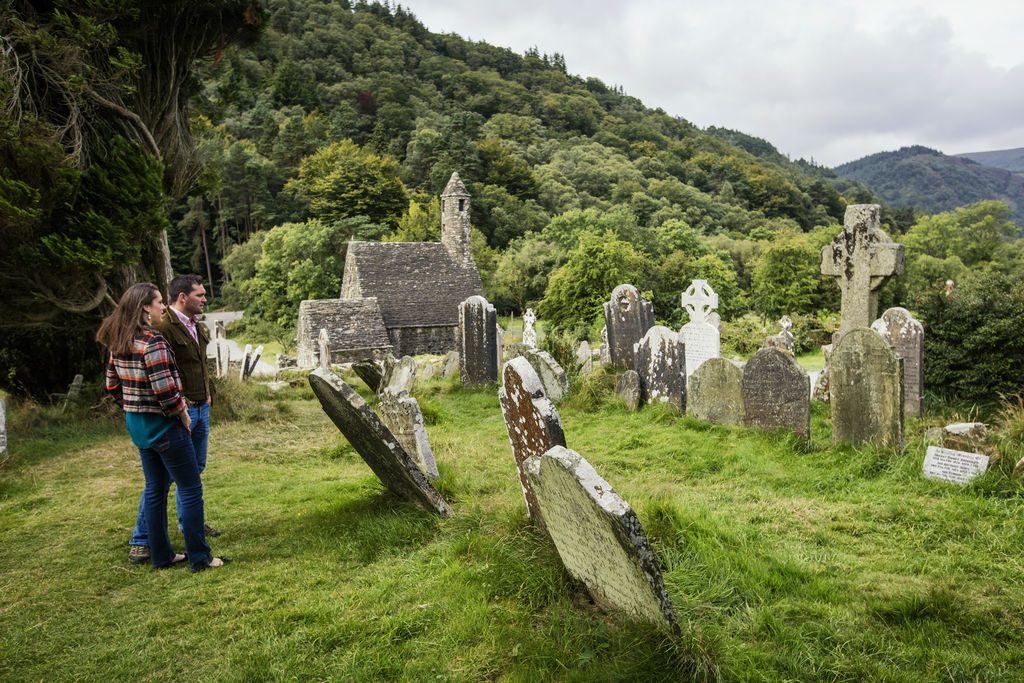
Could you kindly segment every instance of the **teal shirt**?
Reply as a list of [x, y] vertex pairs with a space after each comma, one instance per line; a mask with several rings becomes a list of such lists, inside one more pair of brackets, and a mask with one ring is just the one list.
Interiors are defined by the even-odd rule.
[[149, 413], [126, 412], [126, 425], [133, 442], [138, 448], [150, 448], [157, 443], [180, 419], [167, 417], [161, 414]]

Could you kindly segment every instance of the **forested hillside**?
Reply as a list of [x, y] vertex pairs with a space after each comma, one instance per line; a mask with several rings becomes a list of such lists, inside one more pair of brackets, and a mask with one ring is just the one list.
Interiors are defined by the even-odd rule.
[[965, 153], [956, 156], [969, 159], [983, 165], [988, 166], [1005, 169], [1018, 174], [1024, 174], [1024, 148], [1015, 148], [1013, 149], [999, 150]]
[[892, 152], [882, 152], [837, 167], [833, 170], [840, 176], [866, 184], [887, 202], [897, 207], [915, 208], [930, 213], [948, 211], [980, 201], [994, 199], [1003, 201], [1010, 205], [1013, 218], [1019, 225], [1024, 225], [1024, 177], [993, 165], [982, 165], [964, 155], [955, 157], [921, 146], [911, 146]]
[[[835, 235], [848, 202], [878, 201], [864, 185], [802, 160], [791, 161], [766, 140], [723, 128], [699, 129], [679, 116], [645, 106], [620, 86], [574, 75], [561, 55], [513, 51], [428, 30], [411, 13], [395, 5], [309, 0], [166, 2], [156, 12], [145, 2], [104, 3], [82, 0], [63, 9], [19, 0], [0, 13], [5, 47], [0, 92], [0, 151], [0, 385], [39, 397], [64, 388], [77, 371], [96, 376], [103, 359], [93, 332], [129, 282], [166, 279], [168, 253], [173, 270], [203, 273], [215, 306], [243, 308], [260, 335], [290, 343], [300, 300], [338, 296], [347, 241], [355, 239], [418, 241], [439, 238], [439, 192], [453, 171], [458, 171], [472, 194], [472, 248], [488, 298], [506, 313], [534, 306], [546, 324], [571, 336], [597, 335], [601, 303], [618, 283], [631, 282], [653, 299], [660, 323], [682, 324], [679, 296], [693, 278], [706, 278], [720, 295], [724, 339], [735, 351], [750, 351], [763, 341], [765, 321], [789, 313], [808, 347], [828, 336], [839, 298], [833, 282], [819, 275], [819, 249]], [[909, 208], [882, 211], [888, 232], [913, 243], [930, 261], [908, 259], [908, 275], [887, 292], [885, 302], [908, 300], [936, 280], [995, 269], [1010, 276], [1019, 270], [1021, 252], [1005, 206], [990, 202], [928, 222]], [[968, 243], [976, 236], [990, 249], [949, 251], [949, 233]]]
[[[702, 256], [716, 267], [736, 272], [744, 265], [718, 255], [730, 240], [762, 239], [782, 231], [798, 233], [840, 221], [846, 201], [828, 170], [789, 161], [765, 141], [724, 129], [701, 131], [683, 119], [647, 107], [618, 88], [570, 74], [561, 55], [527, 54], [431, 32], [401, 7], [291, 0], [266, 3], [268, 18], [263, 40], [252, 49], [228, 49], [217, 63], [205, 68], [195, 124], [208, 165], [205, 187], [179, 213], [174, 242], [178, 269], [208, 270], [217, 282], [224, 273], [250, 288], [234, 291], [238, 301], [256, 300], [255, 310], [286, 324], [294, 317], [294, 297], [283, 294], [301, 283], [253, 283], [263, 247], [242, 248], [222, 262], [233, 246], [277, 225], [304, 225], [303, 232], [322, 232], [319, 243], [334, 245], [349, 238], [427, 239], [439, 229], [431, 202], [453, 171], [458, 171], [472, 194], [477, 256], [491, 296], [504, 308], [539, 302], [547, 291], [545, 274], [565, 261], [582, 232], [611, 230], [638, 260], [615, 253], [613, 260], [650, 270], [669, 260], [670, 291], [693, 272], [685, 264]], [[338, 273], [312, 278], [323, 286], [302, 296], [336, 295]], [[718, 235], [720, 249], [687, 249], [687, 240]], [[840, 180], [857, 201], [870, 198], [863, 189]], [[349, 221], [339, 237], [325, 225], [342, 219]], [[627, 268], [618, 277], [641, 277]]]

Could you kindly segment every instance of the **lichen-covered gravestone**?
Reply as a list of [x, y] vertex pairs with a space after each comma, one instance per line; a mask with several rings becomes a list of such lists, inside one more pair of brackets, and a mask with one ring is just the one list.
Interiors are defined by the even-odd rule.
[[384, 373], [385, 373], [383, 364], [373, 359], [366, 359], [352, 364], [352, 368], [355, 374], [376, 394], [382, 389], [383, 385]]
[[653, 304], [644, 299], [632, 284], [621, 284], [613, 290], [610, 301], [604, 303], [605, 324], [610, 363], [626, 369], [633, 369], [635, 346], [654, 324], [654, 315]]
[[524, 463], [530, 456], [539, 456], [554, 446], [566, 444], [561, 420], [552, 402], [546, 397], [540, 380], [530, 363], [524, 357], [517, 357], [506, 362], [503, 368], [503, 384], [498, 394], [529, 517], [543, 527], [543, 519], [530, 481], [524, 469]]
[[880, 206], [873, 204], [849, 205], [845, 213], [843, 230], [821, 251], [821, 273], [836, 278], [841, 291], [841, 322], [835, 341], [851, 329], [869, 327], [877, 315], [879, 289], [894, 275], [902, 274], [904, 266], [904, 246], [892, 241], [880, 226]]
[[399, 441], [407, 453], [412, 456], [423, 473], [430, 479], [437, 479], [439, 475], [437, 467], [428, 438], [421, 411], [417, 400], [410, 396], [400, 396], [387, 392], [383, 392], [378, 403], [378, 410], [381, 421]]
[[627, 410], [631, 412], [635, 412], [641, 407], [643, 398], [642, 383], [639, 374], [634, 370], [628, 370], [621, 375], [617, 381], [615, 391], [617, 396], [625, 402]]
[[685, 411], [686, 401], [686, 373], [684, 349], [677, 334], [667, 327], [655, 326], [650, 328], [638, 344], [635, 354], [635, 367], [640, 379], [645, 401], [649, 403], [667, 403], [681, 414]]
[[630, 507], [581, 455], [562, 446], [556, 446], [540, 456], [530, 456], [525, 466], [546, 523], [547, 529], [568, 572], [584, 584], [596, 604], [604, 609], [622, 612], [634, 619], [666, 626], [678, 633], [678, 622], [664, 584], [658, 562], [639, 519]]
[[415, 359], [410, 356], [404, 356], [400, 361], [389, 363], [384, 375], [379, 393], [390, 393], [394, 395], [407, 395], [411, 392], [415, 382], [417, 370]]
[[718, 424], [737, 425], [744, 425], [745, 417], [743, 394], [743, 370], [726, 358], [714, 358], [706, 361], [688, 378], [687, 413], [698, 419]]
[[883, 338], [875, 331], [867, 327], [849, 330], [839, 340], [832, 353], [830, 367], [830, 399], [832, 410], [832, 430], [834, 441], [856, 444], [873, 443], [901, 449], [903, 445], [903, 405], [901, 361]]
[[442, 377], [447, 379], [455, 376], [459, 374], [459, 367], [460, 363], [459, 358], [459, 352], [452, 350], [445, 357], [441, 371]]
[[403, 499], [415, 502], [427, 509], [446, 517], [451, 515], [451, 508], [440, 494], [430, 483], [413, 458], [354, 389], [331, 373], [318, 369], [309, 375], [309, 382], [326, 413], [389, 491]]
[[498, 328], [495, 308], [482, 296], [471, 296], [459, 305], [460, 367], [460, 376], [463, 384], [473, 386], [483, 385], [497, 381], [499, 361], [497, 332]]
[[810, 382], [807, 374], [790, 354], [775, 348], [765, 348], [760, 350], [748, 361], [743, 370], [742, 386], [745, 425], [770, 429], [790, 429], [806, 439], [810, 437]]
[[527, 347], [535, 349], [537, 345], [537, 337], [534, 325], [536, 321], [536, 316], [531, 308], [528, 308], [523, 316], [524, 328], [522, 336], [522, 343]]
[[680, 329], [679, 336], [685, 348], [686, 368], [687, 375], [691, 374], [706, 360], [720, 356], [720, 333], [718, 327], [708, 322], [708, 317], [714, 309], [718, 307], [718, 296], [705, 280], [695, 279], [690, 286], [681, 296], [681, 301], [689, 316], [689, 321]]
[[558, 404], [569, 394], [570, 388], [567, 374], [557, 361], [547, 352], [520, 346], [517, 357], [525, 358], [533, 368], [540, 380], [546, 395], [553, 403]]
[[924, 332], [923, 325], [913, 317], [909, 311], [900, 307], [894, 307], [886, 310], [879, 319], [872, 323], [871, 328], [880, 334], [891, 346], [899, 358], [903, 360], [903, 385], [905, 414], [917, 417], [923, 413], [923, 342]]
[[577, 365], [581, 373], [586, 374], [592, 373], [594, 368], [592, 351], [588, 341], [585, 340], [580, 342], [579, 346], [576, 353]]

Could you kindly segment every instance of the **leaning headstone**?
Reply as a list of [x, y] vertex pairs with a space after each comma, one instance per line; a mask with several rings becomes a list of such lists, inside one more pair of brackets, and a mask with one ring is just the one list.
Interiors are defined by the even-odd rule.
[[409, 396], [398, 396], [385, 391], [381, 395], [377, 406], [381, 422], [385, 425], [398, 440], [404, 449], [415, 461], [426, 476], [433, 480], [438, 478], [438, 470], [427, 435], [421, 411], [417, 400]]
[[521, 347], [519, 357], [525, 358], [533, 368], [540, 380], [546, 396], [555, 404], [560, 403], [569, 393], [570, 388], [567, 374], [557, 361], [547, 352]]
[[860, 444], [871, 442], [899, 449], [903, 447], [903, 407], [901, 362], [892, 349], [877, 332], [866, 327], [849, 330], [840, 338], [831, 355], [830, 372], [830, 400], [832, 408], [832, 430], [834, 441]]
[[906, 308], [894, 307], [886, 310], [881, 317], [872, 323], [871, 328], [880, 334], [890, 344], [897, 356], [903, 360], [903, 386], [905, 415], [918, 417], [923, 413], [923, 345], [924, 329], [922, 324], [914, 318]]
[[743, 368], [742, 387], [745, 425], [770, 429], [789, 429], [807, 439], [810, 435], [810, 388], [809, 377], [792, 356], [785, 352], [774, 348], [759, 349]]
[[623, 283], [613, 290], [610, 301], [604, 303], [605, 326], [610, 363], [618, 365], [623, 368], [630, 369], [634, 366], [635, 346], [654, 324], [653, 304], [644, 299], [633, 285]]
[[261, 358], [263, 351], [263, 346], [259, 344], [248, 358], [248, 364], [243, 367], [243, 372], [242, 379], [247, 380], [251, 377], [257, 366]]
[[213, 333], [214, 339], [227, 339], [226, 329], [225, 324], [223, 320], [217, 320], [214, 325], [214, 329]]
[[941, 480], [959, 484], [967, 484], [975, 477], [985, 472], [989, 464], [989, 456], [981, 454], [932, 446], [928, 446], [922, 469], [926, 478]]
[[532, 456], [539, 456], [554, 446], [564, 446], [566, 442], [560, 417], [552, 402], [546, 396], [539, 378], [533, 368], [525, 358], [517, 356], [503, 365], [503, 382], [498, 394], [529, 517], [536, 523], [543, 527], [543, 518], [534, 493], [532, 484], [527, 476], [524, 465], [525, 461]]
[[0, 458], [6, 456], [7, 450], [7, 439], [6, 416], [6, 408], [5, 401], [0, 397]]
[[391, 365], [383, 378], [380, 393], [389, 393], [396, 396], [407, 395], [412, 391], [415, 382], [417, 370], [415, 359], [410, 356], [404, 356], [401, 360]]
[[471, 296], [459, 305], [460, 365], [460, 377], [464, 385], [483, 385], [497, 381], [499, 362], [497, 332], [498, 328], [495, 309], [483, 296]]
[[706, 360], [697, 370], [689, 376], [687, 384], [687, 414], [698, 419], [718, 424], [735, 425], [744, 425], [745, 417], [743, 395], [743, 370], [725, 357]]
[[576, 355], [577, 366], [582, 374], [588, 374], [592, 373], [594, 368], [593, 359], [593, 355], [588, 341], [585, 340], [580, 342]]
[[678, 622], [664, 584], [658, 562], [639, 519], [630, 507], [581, 455], [562, 446], [556, 446], [540, 456], [530, 456], [525, 465], [549, 533], [568, 573], [584, 584], [595, 603], [603, 609], [623, 612], [632, 618], [666, 626], [678, 633]]
[[677, 334], [668, 328], [661, 326], [655, 326], [650, 328], [638, 344], [635, 354], [635, 367], [640, 379], [644, 400], [648, 403], [667, 403], [681, 414], [685, 412], [686, 400], [686, 381], [685, 352]]
[[537, 346], [537, 338], [534, 326], [536, 318], [532, 308], [528, 308], [523, 316], [524, 328], [522, 336], [522, 343], [527, 346], [535, 349]]
[[713, 311], [707, 315], [707, 322], [716, 328], [720, 330], [721, 326], [721, 316], [715, 311]]
[[686, 371], [689, 376], [706, 360], [720, 356], [720, 333], [718, 328], [706, 320], [711, 312], [718, 307], [718, 296], [705, 280], [695, 279], [681, 297], [682, 304], [689, 315], [689, 321], [681, 328], [679, 335], [685, 348]]
[[845, 213], [843, 230], [832, 241], [821, 249], [821, 274], [836, 278], [841, 291], [841, 322], [834, 342], [852, 329], [869, 327], [877, 315], [879, 290], [891, 276], [902, 274], [904, 266], [904, 246], [892, 241], [880, 226], [880, 206], [874, 204], [848, 205]]
[[248, 368], [253, 351], [251, 344], [247, 344], [244, 348], [239, 375], [239, 381], [246, 381]]
[[84, 383], [84, 378], [82, 374], [76, 374], [68, 388], [62, 408], [62, 412], [66, 410], [68, 406], [76, 403], [80, 395], [82, 387]]
[[628, 370], [618, 378], [615, 390], [617, 396], [625, 402], [627, 410], [634, 412], [639, 409], [642, 403], [642, 386], [639, 374], [634, 370]]
[[446, 356], [442, 366], [441, 373], [444, 378], [450, 378], [459, 374], [459, 367], [460, 363], [459, 358], [459, 352], [452, 350]]
[[318, 339], [318, 364], [320, 369], [327, 371], [331, 370], [331, 358], [329, 346], [329, 335], [326, 328], [320, 328]]
[[446, 517], [451, 515], [451, 508], [441, 495], [430, 483], [413, 458], [355, 390], [331, 373], [318, 369], [309, 375], [309, 382], [326, 413], [389, 491], [403, 499], [413, 501], [427, 509]]
[[384, 368], [382, 363], [372, 359], [366, 359], [352, 364], [352, 370], [375, 394], [379, 392], [382, 387], [384, 375]]

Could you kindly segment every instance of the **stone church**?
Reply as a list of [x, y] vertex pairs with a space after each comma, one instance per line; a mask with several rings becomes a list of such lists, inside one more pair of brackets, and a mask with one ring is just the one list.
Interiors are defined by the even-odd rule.
[[453, 173], [441, 196], [442, 222], [440, 243], [365, 242], [353, 241], [348, 244], [340, 300], [303, 301], [300, 306], [298, 340], [300, 367], [312, 367], [318, 358], [317, 342], [320, 327], [327, 329], [332, 363], [348, 362], [389, 352], [396, 356], [424, 354], [443, 354], [457, 347], [458, 305], [470, 296], [483, 294], [481, 278], [470, 253], [470, 196], [457, 173]]

